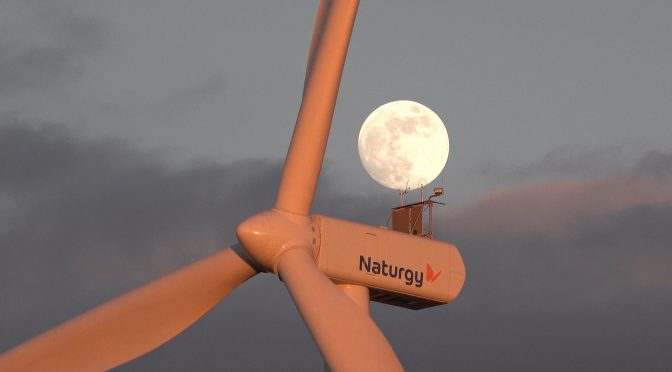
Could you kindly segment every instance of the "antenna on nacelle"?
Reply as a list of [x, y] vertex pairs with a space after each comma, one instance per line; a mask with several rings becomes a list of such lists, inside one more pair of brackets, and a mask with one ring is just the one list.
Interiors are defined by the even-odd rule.
[[408, 194], [408, 193], [410, 189], [409, 185], [409, 181], [408, 179], [404, 190], [399, 190], [400, 203], [400, 207], [404, 205], [404, 195]]
[[424, 178], [422, 178], [419, 183], [420, 195], [420, 200], [421, 202], [424, 201], [424, 190], [426, 179]]

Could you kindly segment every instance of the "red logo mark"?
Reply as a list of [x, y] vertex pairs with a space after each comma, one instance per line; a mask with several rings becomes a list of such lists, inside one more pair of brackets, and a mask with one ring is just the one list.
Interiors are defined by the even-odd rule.
[[430, 283], [434, 283], [438, 277], [439, 277], [442, 272], [442, 271], [435, 273], [434, 272], [430, 264], [427, 264], [426, 271], [427, 275], [427, 279]]

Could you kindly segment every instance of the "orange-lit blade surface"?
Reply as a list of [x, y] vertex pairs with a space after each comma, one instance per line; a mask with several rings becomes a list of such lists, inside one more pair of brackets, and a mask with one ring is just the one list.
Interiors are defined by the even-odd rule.
[[315, 24], [318, 29], [314, 31], [311, 51], [309, 57], [304, 93], [301, 106], [287, 156], [275, 207], [280, 210], [303, 215], [308, 215], [317, 185], [326, 146], [348, 46], [358, 5], [358, 0], [324, 0], [320, 6]]
[[102, 305], [67, 322], [15, 348], [0, 356], [0, 371], [100, 371], [109, 369], [145, 354], [171, 339], [195, 322], [228, 294], [246, 280], [256, 274], [256, 270], [249, 265], [230, 247], [220, 252], [196, 262]]
[[305, 91], [307, 82], [310, 80], [310, 77], [314, 60], [317, 43], [321, 39], [324, 28], [326, 22], [325, 21], [327, 17], [327, 11], [331, 6], [332, 0], [322, 0], [319, 5], [317, 14], [315, 20], [309, 53], [307, 61], [305, 78], [304, 79], [304, 93]]
[[279, 258], [278, 271], [328, 365], [332, 371], [399, 371], [403, 369], [393, 350], [383, 334], [369, 317], [365, 309], [357, 305], [342, 292], [318, 269], [309, 253], [300, 247], [286, 252]]

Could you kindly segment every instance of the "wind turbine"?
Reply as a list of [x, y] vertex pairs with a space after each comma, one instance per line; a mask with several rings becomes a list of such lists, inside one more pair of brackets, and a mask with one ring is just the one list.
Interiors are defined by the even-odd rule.
[[240, 223], [236, 231], [239, 243], [129, 292], [44, 333], [0, 355], [0, 371], [47, 371], [106, 370], [127, 362], [153, 350], [185, 330], [241, 284], [260, 272], [273, 272], [284, 282], [328, 366], [333, 370], [395, 371], [404, 369], [385, 337], [368, 315], [369, 292], [373, 300], [416, 309], [447, 303], [453, 300], [461, 290], [465, 277], [464, 265], [457, 249], [452, 245], [425, 238], [318, 215], [309, 215], [322, 164], [344, 63], [359, 0], [322, 0], [318, 9], [308, 58], [302, 103], [286, 159], [275, 206]]

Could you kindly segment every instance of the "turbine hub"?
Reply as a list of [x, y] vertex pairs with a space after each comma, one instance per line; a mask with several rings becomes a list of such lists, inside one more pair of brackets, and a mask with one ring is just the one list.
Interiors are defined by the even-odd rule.
[[274, 209], [256, 214], [240, 224], [236, 230], [239, 241], [250, 258], [265, 270], [277, 274], [277, 265], [278, 259], [285, 251], [296, 248], [307, 249], [316, 258], [320, 243], [320, 236], [318, 228], [308, 216], [299, 215]]

